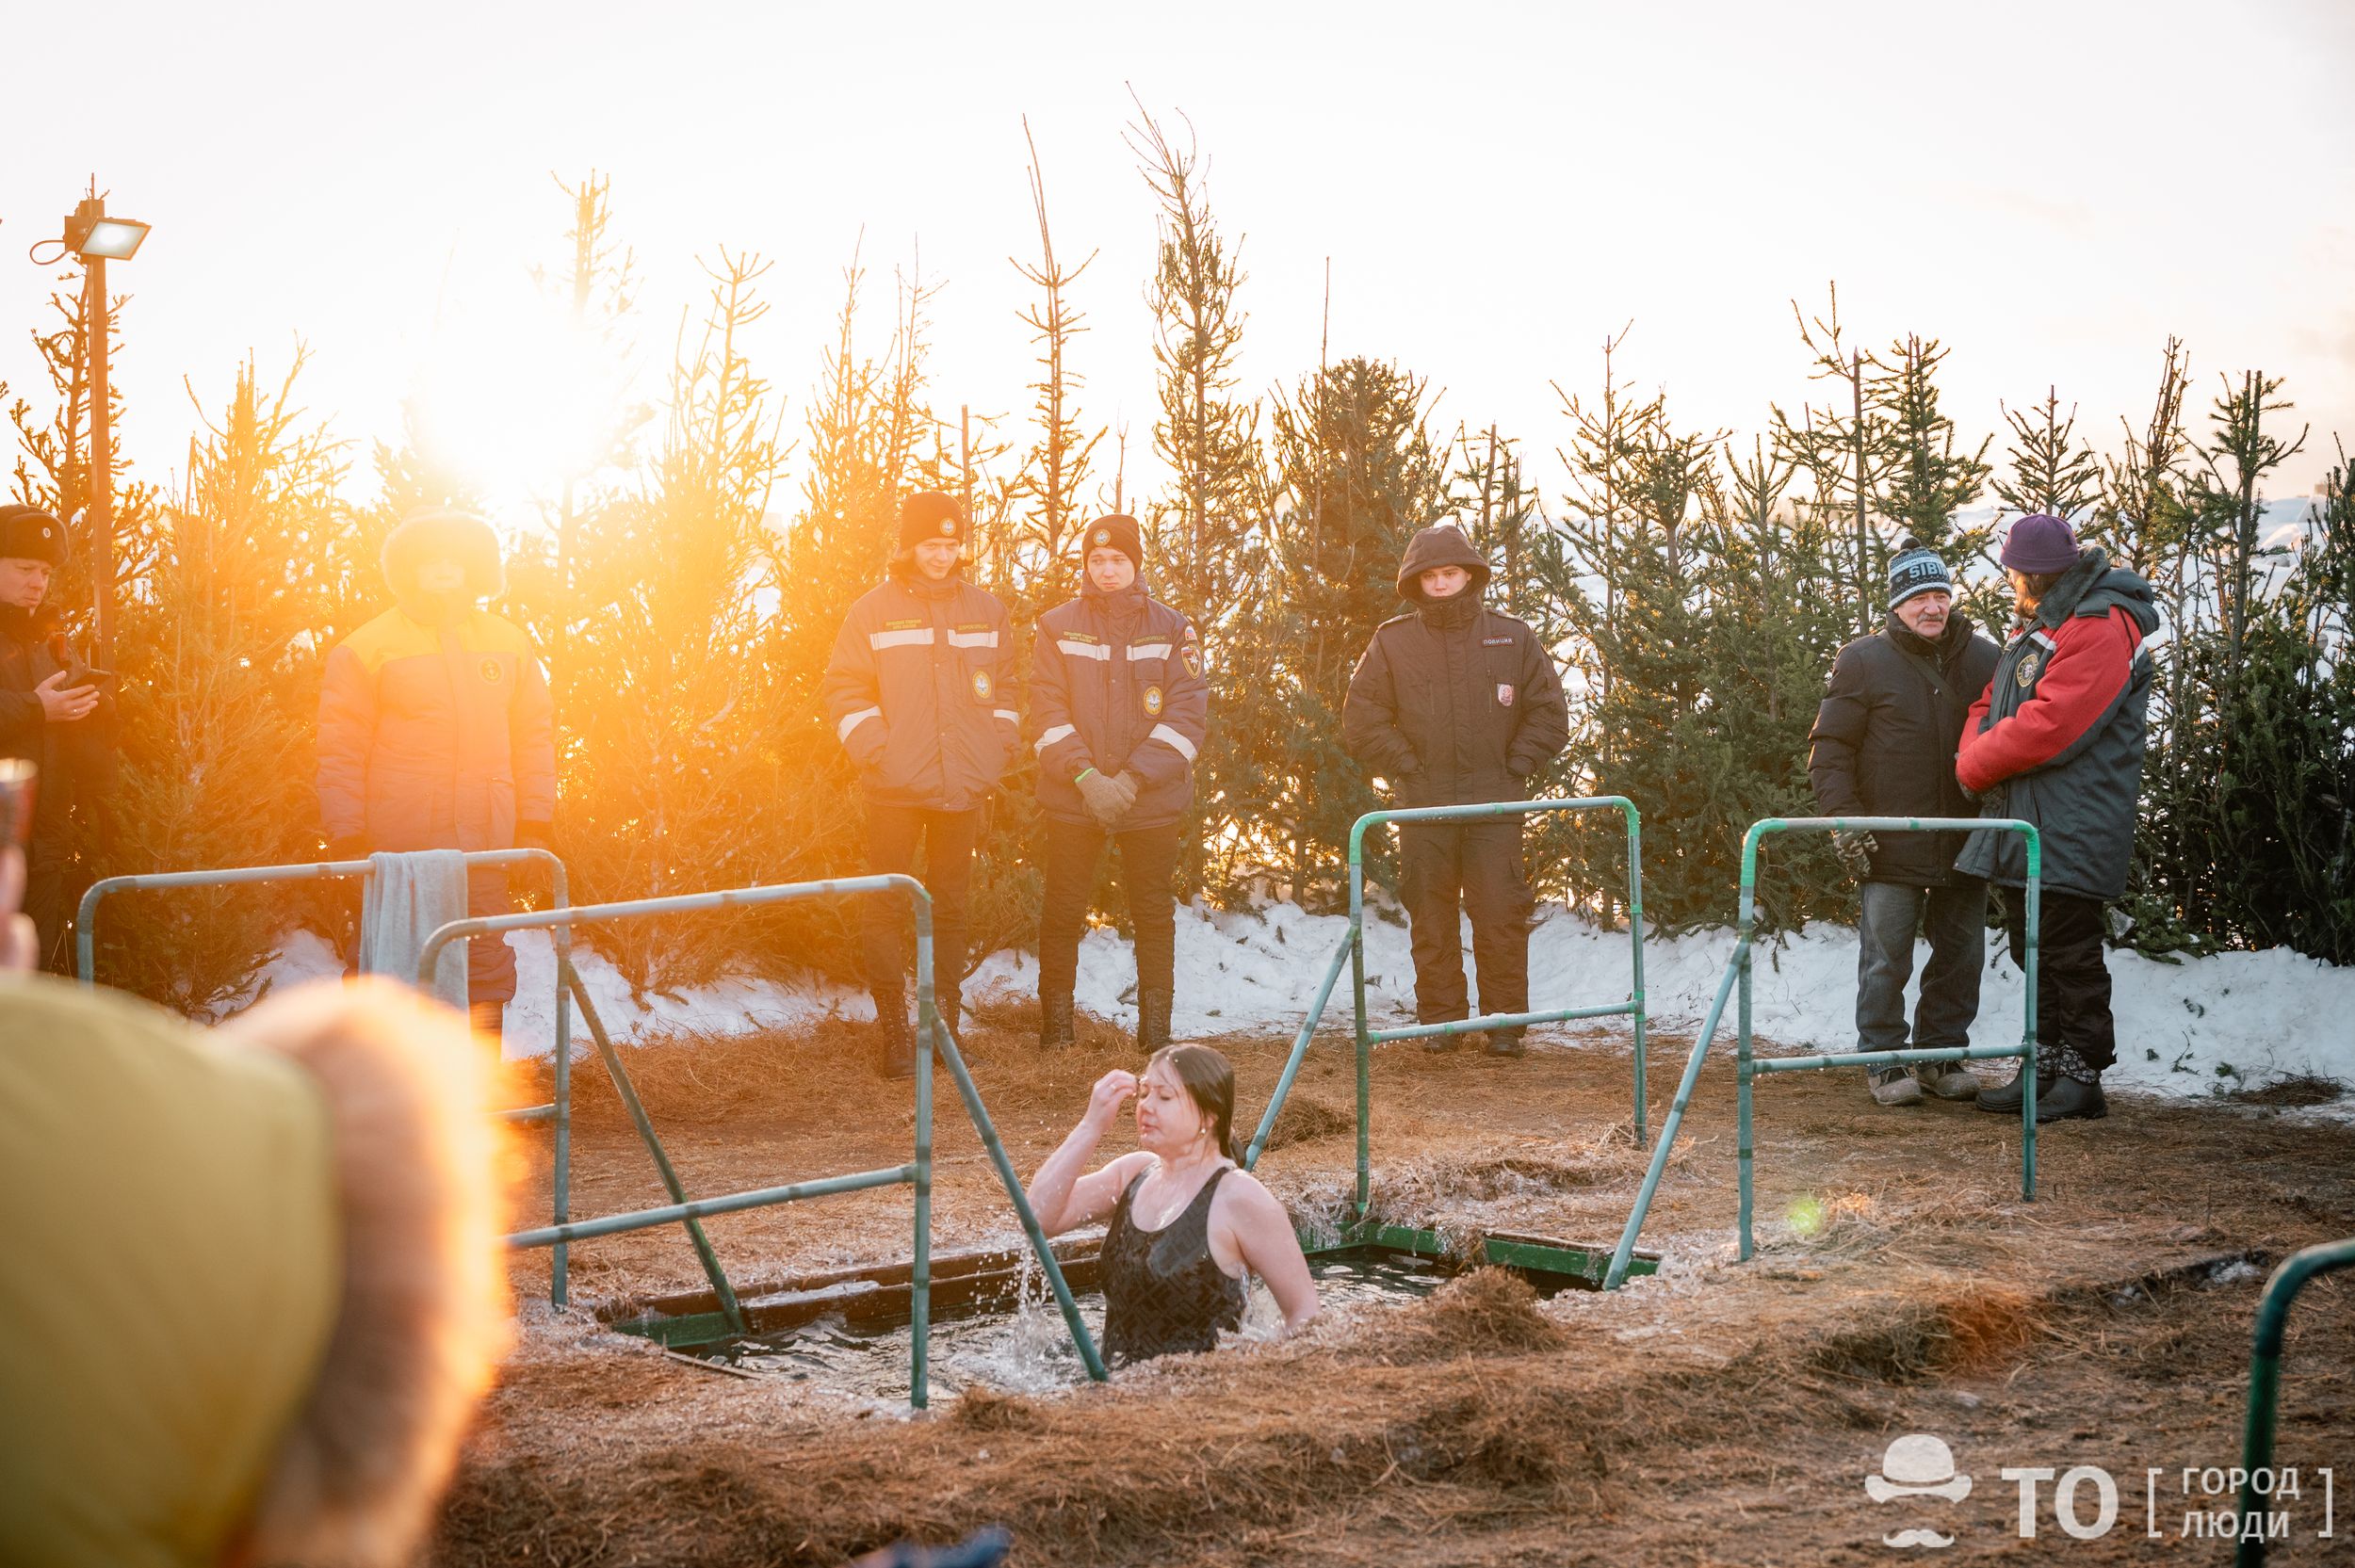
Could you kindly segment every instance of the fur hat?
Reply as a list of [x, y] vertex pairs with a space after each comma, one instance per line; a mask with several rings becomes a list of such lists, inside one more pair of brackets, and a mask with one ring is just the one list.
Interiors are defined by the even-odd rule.
[[57, 517], [41, 508], [21, 504], [0, 505], [0, 558], [44, 560], [54, 568], [64, 567], [70, 547], [66, 527]]
[[484, 520], [462, 510], [434, 508], [411, 513], [387, 536], [381, 558], [385, 578], [397, 599], [409, 599], [418, 591], [417, 571], [435, 558], [456, 560], [463, 570], [466, 593], [477, 600], [496, 596], [504, 587], [500, 552], [495, 535]]

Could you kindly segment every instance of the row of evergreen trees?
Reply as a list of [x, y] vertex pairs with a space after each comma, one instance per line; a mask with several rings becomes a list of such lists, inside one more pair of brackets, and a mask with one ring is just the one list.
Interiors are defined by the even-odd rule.
[[[1396, 606], [1391, 573], [1414, 528], [1457, 519], [1500, 566], [1492, 595], [1563, 652], [1574, 740], [1544, 789], [1632, 797], [1645, 812], [1647, 913], [1671, 930], [1730, 918], [1741, 832], [1752, 818], [1806, 811], [1805, 736], [1836, 647], [1879, 622], [1886, 558], [1905, 534], [1938, 542], [1972, 567], [1968, 607], [1985, 624], [2005, 619], [1991, 558], [2002, 515], [2055, 511], [2156, 583], [2169, 621], [2131, 918], [2148, 949], [2282, 944], [2355, 963], [2355, 672], [2345, 659], [2355, 584], [2355, 518], [2342, 459], [2295, 550], [2266, 535], [2263, 492], [2300, 444], [2274, 379], [2230, 378], [2204, 419], [2192, 412], [2186, 355], [2168, 343], [2154, 407], [2112, 459], [2097, 456], [2056, 392], [2004, 411], [2006, 450], [1964, 442], [1940, 398], [1941, 344], [1910, 334], [1867, 348], [1827, 309], [1795, 322], [1811, 394], [1746, 440], [1684, 424], [1625, 372], [1625, 331], [1602, 346], [1600, 382], [1562, 396], [1566, 494], [1542, 495], [1513, 436], [1437, 420], [1430, 384], [1401, 366], [1356, 357], [1305, 370], [1266, 396], [1242, 390], [1246, 273], [1213, 207], [1191, 130], [1139, 108], [1129, 136], [1160, 230], [1146, 291], [1160, 397], [1150, 440], [1169, 479], [1150, 495], [1127, 493], [1128, 437], [1087, 419], [1077, 265], [1057, 251], [1034, 149], [1033, 374], [1018, 421], [950, 411], [928, 372], [932, 279], [847, 267], [836, 325], [788, 438], [786, 401], [743, 348], [765, 307], [761, 259], [721, 251], [654, 411], [616, 405], [587, 462], [515, 544], [503, 605], [548, 651], [560, 720], [560, 842], [578, 897], [617, 897], [837, 874], [859, 865], [862, 818], [817, 689], [835, 627], [884, 561], [898, 499], [918, 487], [962, 493], [976, 520], [975, 573], [1028, 622], [1076, 587], [1073, 536], [1099, 509], [1135, 510], [1152, 534], [1152, 582], [1202, 623], [1215, 693], [1187, 888], [1226, 905], [1275, 895], [1327, 908], [1340, 897], [1347, 826], [1377, 800], [1339, 742], [1340, 703], [1357, 653]], [[475, 501], [419, 436], [374, 450], [375, 504], [352, 505], [349, 451], [299, 402], [300, 357], [274, 383], [242, 365], [169, 487], [132, 481], [118, 500], [122, 765], [116, 809], [83, 858], [89, 874], [309, 859], [319, 846], [309, 784], [312, 718], [322, 653], [383, 603], [375, 559], [387, 528], [414, 505]], [[241, 993], [289, 912], [333, 929], [346, 903], [317, 890], [122, 899], [101, 930], [108, 977], [195, 1010]], [[848, 966], [848, 912], [800, 906], [617, 930], [609, 946], [641, 984], [682, 984], [744, 962]], [[18, 398], [15, 492], [70, 516], [85, 493], [81, 301], [66, 296], [41, 343], [53, 379], [47, 413]], [[594, 176], [569, 189], [570, 259], [542, 281], [618, 353], [637, 324], [631, 258], [613, 240], [609, 186]], [[983, 849], [976, 947], [1029, 942], [1038, 902], [1029, 778], [1009, 778]], [[1625, 874], [1616, 820], [1548, 817], [1532, 835], [1540, 883], [1598, 919], [1619, 918]], [[1771, 922], [1846, 915], [1850, 894], [1820, 841], [1781, 841], [1762, 895]], [[85, 551], [57, 596], [70, 618], [89, 601]]]

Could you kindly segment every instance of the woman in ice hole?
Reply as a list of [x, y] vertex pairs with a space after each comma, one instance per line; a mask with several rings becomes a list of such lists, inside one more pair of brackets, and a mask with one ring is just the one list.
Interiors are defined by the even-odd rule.
[[[1267, 1284], [1290, 1333], [1305, 1325], [1319, 1311], [1319, 1296], [1284, 1206], [1241, 1166], [1232, 1128], [1234, 1076], [1226, 1058], [1206, 1045], [1178, 1044], [1157, 1051], [1142, 1075], [1115, 1069], [1096, 1081], [1085, 1116], [1029, 1184], [1029, 1201], [1048, 1236], [1110, 1217], [1101, 1254], [1106, 1356], [1119, 1363], [1215, 1349], [1218, 1334], [1240, 1328], [1249, 1273]], [[1134, 1095], [1138, 1149], [1080, 1175], [1126, 1100]]]

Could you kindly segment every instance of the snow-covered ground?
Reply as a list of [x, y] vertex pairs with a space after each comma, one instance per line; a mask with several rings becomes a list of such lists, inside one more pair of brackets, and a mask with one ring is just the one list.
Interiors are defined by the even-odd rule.
[[[2355, 1082], [2355, 967], [2336, 968], [2282, 948], [2160, 962], [2125, 950], [2110, 952], [2120, 1060], [2106, 1081], [2116, 1087], [2199, 1096], [2299, 1073]], [[1223, 913], [1197, 906], [1178, 912], [1175, 1030], [1183, 1038], [1297, 1031], [1347, 923], [1279, 903], [1252, 913]], [[642, 1043], [672, 1036], [721, 1036], [837, 1018], [871, 1020], [873, 1008], [863, 992], [823, 980], [741, 979], [635, 1000], [611, 964], [585, 950], [577, 959], [586, 983], [615, 1039]], [[1820, 925], [1758, 949], [1754, 962], [1754, 1028], [1772, 1048], [1853, 1050], [1855, 934], [1842, 926]], [[1539, 1010], [1622, 1002], [1629, 993], [1629, 941], [1556, 910], [1542, 914], [1532, 944], [1532, 1008]], [[1732, 948], [1731, 933], [1716, 929], [1646, 944], [1648, 1014], [1657, 1028], [1689, 1033], [1703, 1022]], [[511, 1057], [544, 1055], [553, 1047], [552, 962], [544, 934], [518, 934], [519, 996], [507, 1011], [506, 1050]], [[1093, 929], [1081, 945], [1077, 999], [1081, 1010], [1125, 1025], [1135, 1021], [1134, 963], [1128, 945], [1110, 929]], [[1368, 1005], [1380, 1023], [1411, 1021], [1412, 970], [1405, 927], [1374, 917], [1367, 933]], [[1993, 942], [1974, 1043], [2008, 1043], [2020, 1037], [2022, 992], [2018, 972]], [[968, 986], [968, 995], [1028, 995], [1036, 985], [1035, 957], [1007, 950], [985, 960]], [[276, 985], [337, 971], [331, 949], [313, 934], [298, 931], [268, 973]], [[1349, 1014], [1346, 970], [1324, 1018], [1327, 1030], [1344, 1030]], [[1681, 1067], [1682, 1049], [1655, 1055], [1655, 1075]], [[1731, 1007], [1713, 1049], [1730, 1050]]]

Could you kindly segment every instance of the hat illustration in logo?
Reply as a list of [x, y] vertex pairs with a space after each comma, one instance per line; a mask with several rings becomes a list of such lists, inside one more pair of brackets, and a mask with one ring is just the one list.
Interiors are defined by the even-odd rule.
[[[1881, 1473], [1868, 1477], [1863, 1484], [1869, 1497], [1877, 1504], [1904, 1497], [1931, 1496], [1957, 1503], [1968, 1496], [1973, 1485], [1971, 1477], [1956, 1473], [1952, 1453], [1946, 1443], [1935, 1435], [1910, 1432], [1892, 1441], [1886, 1449]], [[1955, 1538], [1922, 1527], [1898, 1530], [1883, 1538], [1883, 1544], [1896, 1547], [1942, 1547], [1952, 1545]]]

